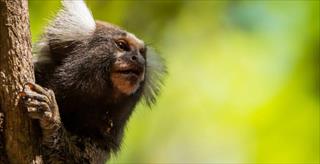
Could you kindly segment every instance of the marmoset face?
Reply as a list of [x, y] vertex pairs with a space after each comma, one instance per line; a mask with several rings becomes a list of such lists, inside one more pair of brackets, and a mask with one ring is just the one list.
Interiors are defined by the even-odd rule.
[[137, 90], [141, 85], [145, 78], [146, 60], [146, 53], [147, 49], [143, 41], [142, 41], [132, 34], [118, 28], [113, 25], [106, 23], [101, 22], [97, 22], [97, 30], [100, 30], [99, 35], [103, 37], [104, 34], [108, 38], [109, 46], [111, 46], [112, 51], [109, 51], [111, 56], [114, 60], [112, 60], [110, 72], [110, 78], [112, 82], [114, 88], [123, 93], [129, 95], [137, 91]]

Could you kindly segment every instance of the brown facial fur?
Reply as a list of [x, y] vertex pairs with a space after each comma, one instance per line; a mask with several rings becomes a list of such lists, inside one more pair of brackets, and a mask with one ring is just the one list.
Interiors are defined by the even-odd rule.
[[121, 92], [125, 94], [129, 95], [133, 93], [137, 90], [140, 85], [139, 84], [136, 79], [132, 81], [128, 79], [127, 79], [121, 74], [116, 73], [112, 73], [111, 78], [112, 81], [114, 86]]
[[[114, 87], [119, 91], [124, 94], [129, 95], [133, 93], [140, 87], [140, 83], [145, 80], [145, 63], [142, 65], [136, 65], [121, 59], [121, 55], [120, 54], [118, 58], [116, 61], [113, 65], [111, 72], [111, 80]], [[135, 74], [125, 74], [118, 70], [135, 70], [138, 72]]]
[[[140, 83], [144, 80], [144, 75], [146, 62], [140, 63], [133, 63], [130, 61], [124, 59], [126, 55], [132, 54], [136, 56], [141, 56], [145, 59], [145, 54], [140, 53], [145, 51], [145, 47], [144, 42], [139, 39], [132, 34], [122, 30], [114, 25], [103, 22], [97, 21], [97, 32], [103, 35], [108, 35], [110, 30], [115, 31], [113, 30], [119, 31], [119, 35], [114, 36], [114, 41], [122, 40], [128, 45], [129, 49], [128, 52], [120, 49], [116, 49], [114, 53], [114, 57], [116, 61], [113, 64], [111, 72], [111, 79], [112, 83], [116, 90], [117, 90], [124, 94], [129, 95], [133, 93], [140, 87]], [[133, 75], [135, 74], [127, 74], [119, 73], [119, 70], [123, 70], [137, 69], [135, 68], [140, 67], [139, 74]]]

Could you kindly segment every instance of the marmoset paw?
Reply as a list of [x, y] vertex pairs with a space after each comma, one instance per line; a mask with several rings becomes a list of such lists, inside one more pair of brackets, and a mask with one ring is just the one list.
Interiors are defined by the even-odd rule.
[[57, 102], [56, 101], [54, 93], [52, 90], [44, 88], [36, 84], [30, 83], [26, 83], [24, 86], [23, 91], [18, 94], [22, 98], [22, 102], [25, 106], [27, 110], [29, 116], [34, 119], [38, 119], [40, 120], [40, 124], [42, 128], [50, 128], [58, 123], [60, 123], [60, 119]]

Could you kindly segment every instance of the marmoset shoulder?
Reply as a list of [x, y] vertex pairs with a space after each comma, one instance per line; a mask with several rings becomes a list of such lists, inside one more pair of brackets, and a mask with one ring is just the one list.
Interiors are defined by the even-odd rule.
[[143, 100], [149, 106], [154, 103], [162, 85], [162, 79], [166, 72], [166, 67], [162, 58], [155, 54], [141, 39], [117, 26], [106, 22], [95, 21], [90, 11], [82, 0], [70, 1], [64, 0], [62, 4], [62, 8], [46, 29], [36, 49], [37, 58], [34, 63], [35, 67], [36, 84], [30, 83], [26, 84], [21, 94], [30, 118], [39, 120], [42, 133], [42, 152], [45, 163], [103, 163], [109, 159], [110, 153], [117, 152], [120, 147], [125, 126], [137, 103]]

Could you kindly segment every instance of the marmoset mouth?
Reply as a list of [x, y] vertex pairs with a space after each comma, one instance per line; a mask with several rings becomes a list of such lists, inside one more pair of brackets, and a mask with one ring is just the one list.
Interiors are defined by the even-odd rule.
[[140, 66], [130, 65], [126, 65], [128, 64], [122, 65], [121, 64], [118, 66], [114, 66], [113, 74], [114, 73], [121, 74], [127, 76], [134, 76], [138, 77], [142, 75], [143, 75], [144, 71], [144, 68]]
[[141, 82], [145, 79], [145, 64], [144, 60], [138, 60], [137, 56], [131, 55], [123, 55], [116, 60], [112, 67], [111, 80], [113, 85], [116, 89], [122, 93], [129, 95], [136, 92], [140, 86]]
[[115, 88], [117, 88], [119, 91], [128, 95], [134, 93], [140, 87], [140, 83], [144, 80], [145, 69], [144, 68], [142, 65], [134, 64], [122, 63], [120, 64], [118, 63], [113, 66], [111, 77], [112, 82]]

